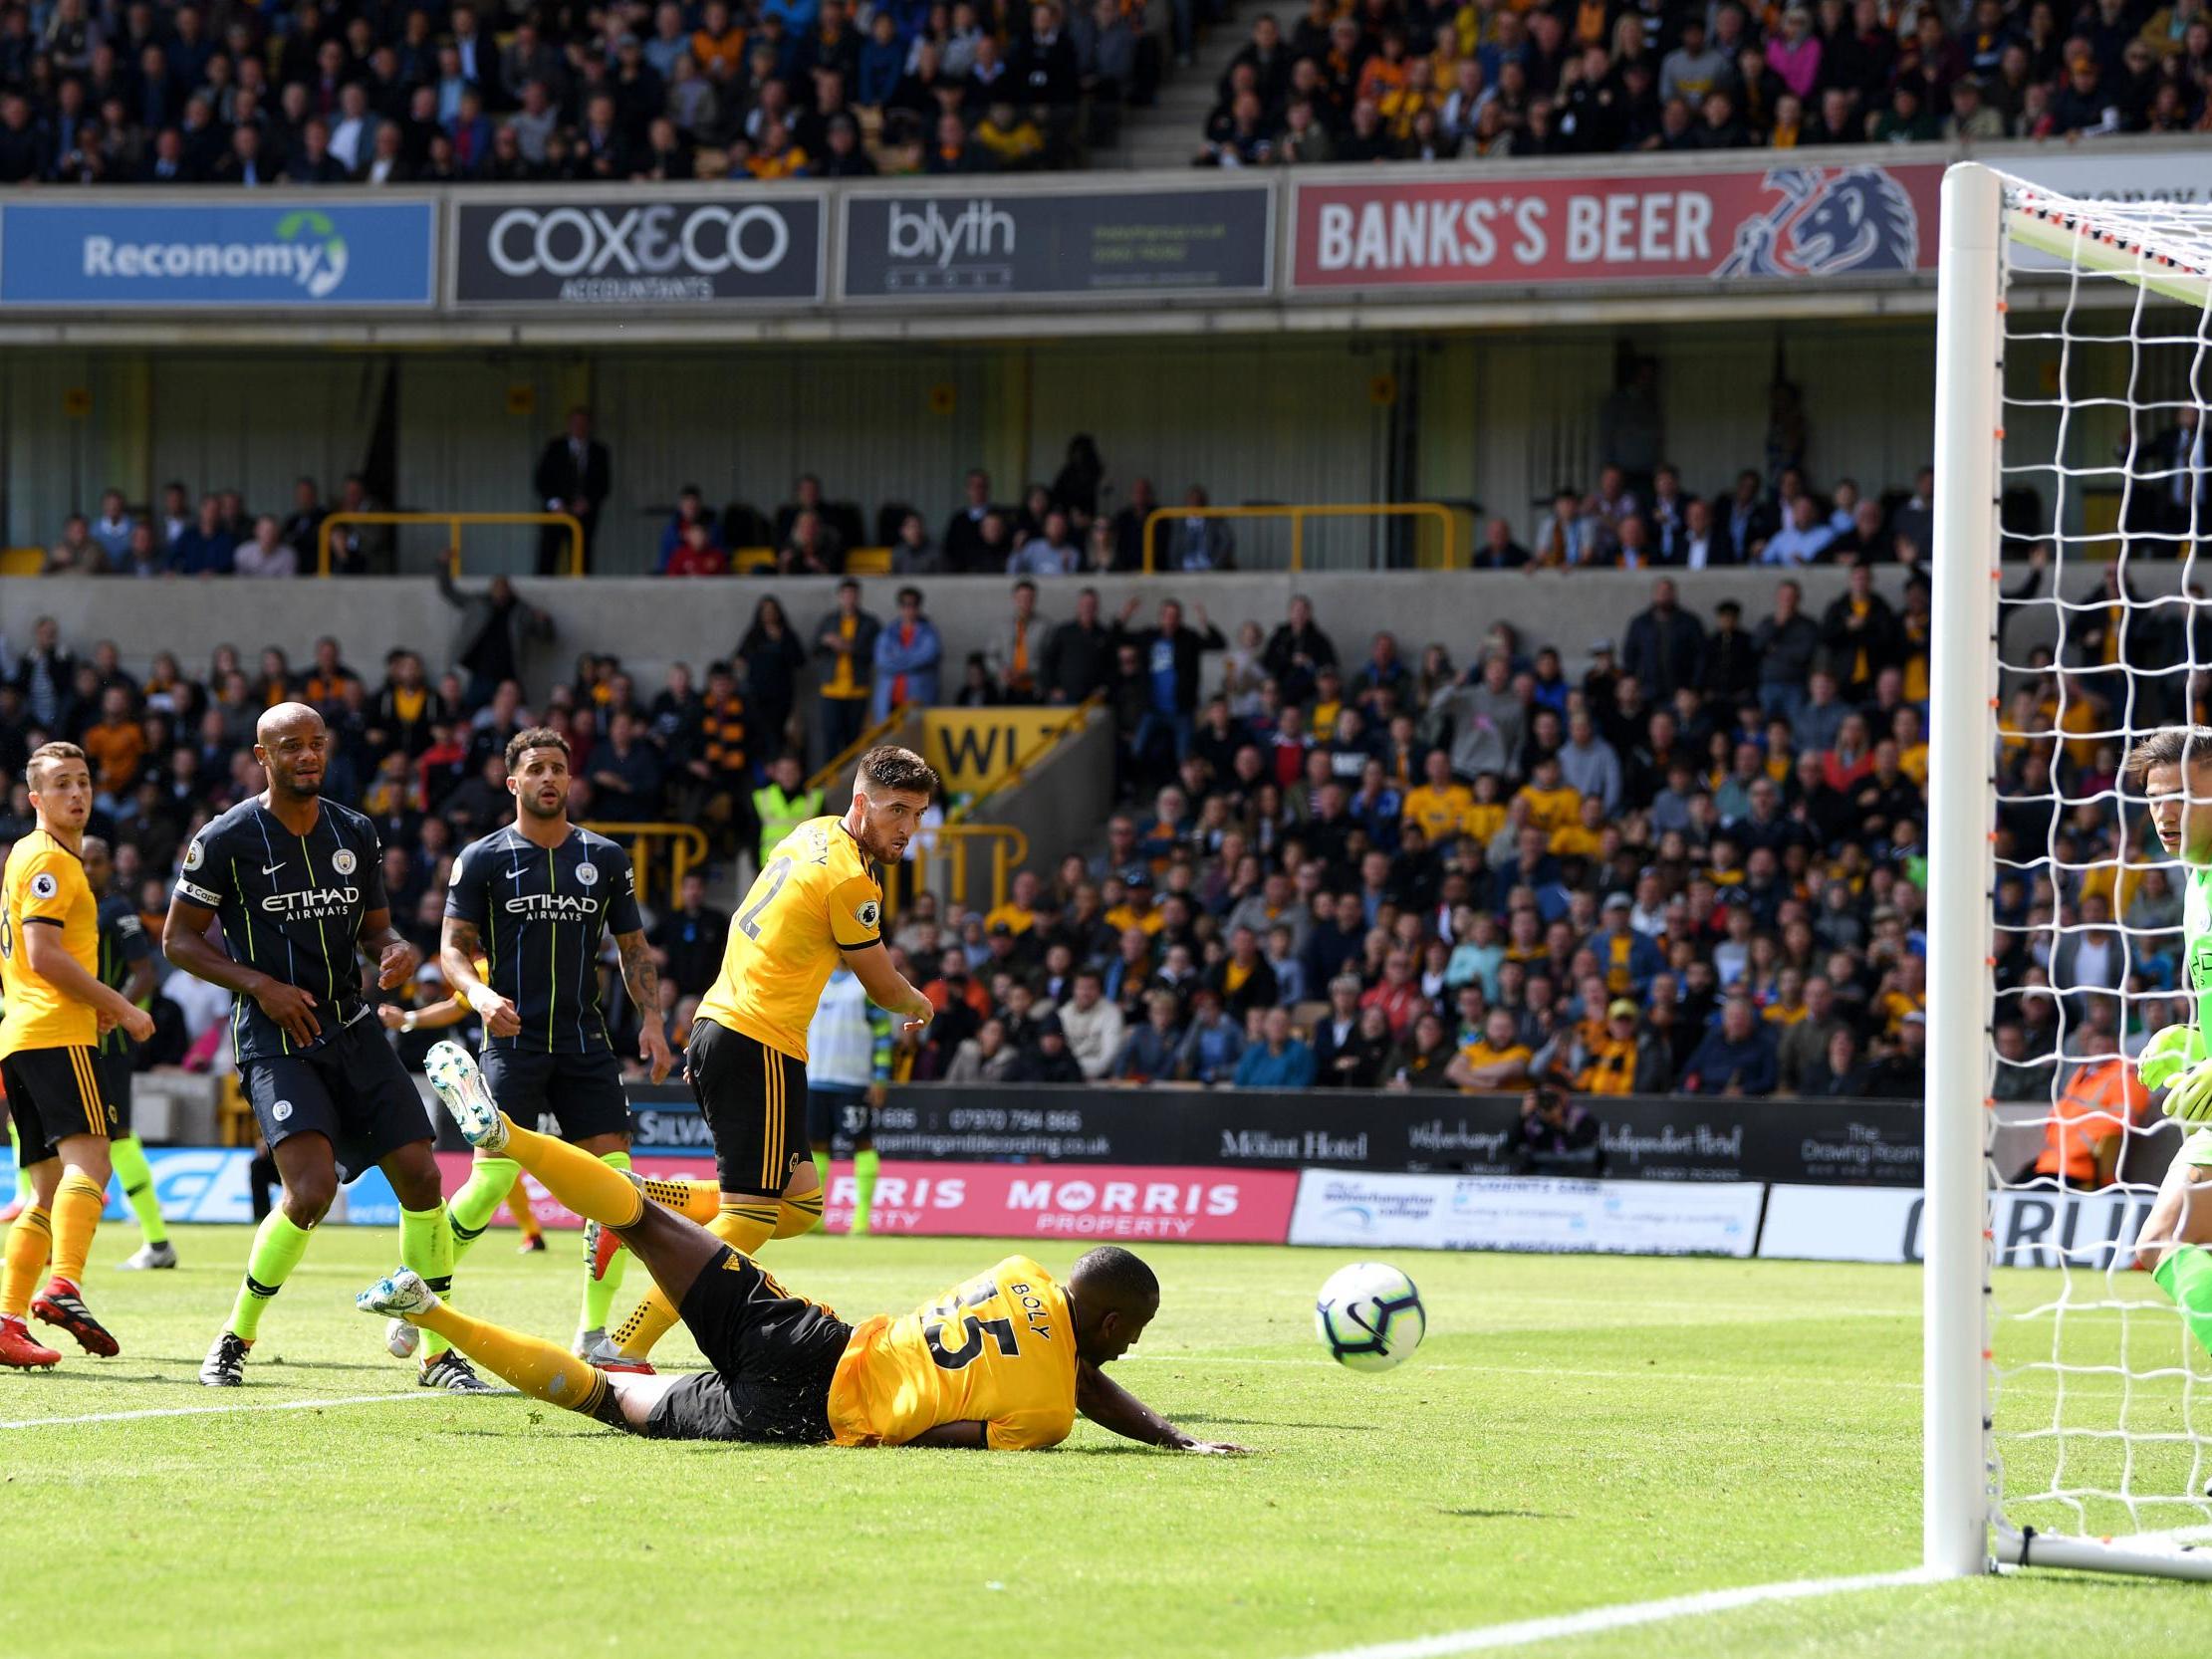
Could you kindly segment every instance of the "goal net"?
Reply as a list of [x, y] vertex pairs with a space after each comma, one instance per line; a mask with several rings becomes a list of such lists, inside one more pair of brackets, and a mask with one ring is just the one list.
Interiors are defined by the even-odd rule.
[[2207, 477], [2206, 408], [2212, 401], [2212, 208], [2072, 201], [1975, 164], [1947, 175], [1939, 284], [1930, 805], [1928, 1181], [1922, 1235], [1926, 1267], [1926, 1565], [1943, 1572], [2042, 1564], [2212, 1576], [2212, 1360], [2131, 1250], [2182, 1137], [2140, 1082], [2133, 1060], [2152, 1033], [2195, 1016], [2182, 935], [2183, 872], [2162, 852], [2141, 797], [2122, 786], [2120, 759], [2141, 737], [2206, 715], [2212, 700], [2212, 477]]

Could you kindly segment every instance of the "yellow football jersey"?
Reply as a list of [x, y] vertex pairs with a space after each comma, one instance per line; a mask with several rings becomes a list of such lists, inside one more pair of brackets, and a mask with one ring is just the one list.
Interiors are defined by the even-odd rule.
[[862, 948], [879, 942], [882, 893], [878, 873], [838, 818], [823, 817], [805, 821], [774, 848], [729, 927], [721, 971], [700, 1005], [699, 1016], [802, 1061], [808, 1058], [807, 1035], [824, 988], [843, 951]]
[[857, 1326], [832, 1381], [828, 1412], [837, 1443], [845, 1445], [899, 1445], [938, 1425], [970, 1420], [987, 1423], [987, 1446], [997, 1450], [1045, 1449], [1065, 1440], [1074, 1425], [1077, 1369], [1073, 1315], [1065, 1294], [1035, 1261], [1014, 1255], [941, 1297], [935, 1304], [903, 1316], [877, 1315]]
[[1406, 792], [1401, 818], [1419, 826], [1431, 843], [1462, 831], [1475, 806], [1471, 790], [1467, 786], [1453, 783], [1439, 790], [1425, 784]]
[[61, 929], [64, 946], [87, 973], [98, 977], [98, 909], [79, 856], [46, 830], [38, 830], [13, 844], [0, 883], [0, 991], [4, 991], [4, 1018], [0, 1018], [0, 1057], [31, 1049], [90, 1046], [99, 1042], [98, 1017], [91, 1005], [66, 996], [30, 969], [25, 934], [26, 926], [55, 926]]

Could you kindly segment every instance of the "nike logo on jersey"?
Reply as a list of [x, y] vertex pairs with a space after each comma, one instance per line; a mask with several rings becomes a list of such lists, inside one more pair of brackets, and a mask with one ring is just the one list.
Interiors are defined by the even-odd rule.
[[512, 868], [506, 873], [509, 880], [520, 880], [526, 874], [526, 868]]
[[284, 867], [283, 860], [263, 867], [260, 872], [266, 876], [272, 875], [277, 871]]

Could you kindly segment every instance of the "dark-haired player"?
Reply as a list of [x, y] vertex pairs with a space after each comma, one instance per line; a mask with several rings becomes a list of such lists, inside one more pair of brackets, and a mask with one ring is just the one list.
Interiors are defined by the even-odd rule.
[[[640, 1024], [639, 1051], [657, 1083], [675, 1064], [662, 1028], [657, 973], [642, 930], [630, 857], [619, 844], [569, 822], [571, 750], [560, 733], [543, 727], [518, 731], [506, 745], [507, 788], [518, 807], [516, 822], [466, 846], [455, 860], [445, 905], [440, 963], [451, 987], [484, 1020], [483, 1072], [502, 1109], [622, 1171], [629, 1167], [629, 1115], [618, 1065], [601, 1009], [599, 960], [605, 936], [614, 935], [624, 984]], [[514, 1162], [480, 1151], [469, 1179], [448, 1203], [457, 1255], [481, 1235], [518, 1178]], [[615, 1359], [605, 1328], [623, 1260], [619, 1255], [596, 1274], [589, 1245], [578, 1353], [597, 1362]]]
[[1064, 1287], [1026, 1256], [1009, 1257], [917, 1311], [848, 1324], [822, 1304], [790, 1295], [746, 1255], [646, 1196], [639, 1183], [577, 1148], [516, 1126], [493, 1106], [482, 1078], [463, 1058], [438, 1090], [470, 1143], [529, 1170], [562, 1203], [620, 1235], [674, 1304], [713, 1369], [663, 1377], [594, 1368], [555, 1344], [461, 1314], [407, 1270], [379, 1282], [356, 1299], [363, 1311], [396, 1316], [440, 1334], [533, 1397], [651, 1438], [1038, 1450], [1064, 1441], [1078, 1412], [1124, 1437], [1175, 1450], [1232, 1455], [1244, 1449], [1191, 1437], [1106, 1378], [1101, 1369], [1133, 1346], [1158, 1308], [1159, 1289], [1151, 1270], [1131, 1253], [1107, 1245], [1081, 1257]]
[[[178, 1258], [167, 1234], [146, 1156], [133, 1126], [133, 1041], [120, 1025], [104, 1034], [99, 1046], [98, 1067], [112, 1116], [112, 1163], [125, 1199], [139, 1225], [142, 1245], [118, 1268], [128, 1271], [174, 1269]], [[82, 848], [84, 871], [98, 903], [98, 978], [134, 1006], [141, 1006], [155, 979], [154, 953], [134, 906], [126, 896], [110, 891], [114, 861], [107, 841], [88, 834]]]
[[[323, 716], [302, 703], [282, 703], [261, 714], [253, 753], [267, 775], [267, 789], [216, 818], [188, 845], [163, 930], [163, 954], [179, 969], [235, 993], [232, 1034], [242, 1083], [282, 1179], [282, 1200], [258, 1229], [233, 1310], [204, 1360], [199, 1379], [209, 1386], [239, 1386], [262, 1312], [295, 1269], [342, 1182], [380, 1166], [401, 1208], [401, 1259], [430, 1283], [450, 1285], [454, 1252], [427, 1113], [364, 993], [360, 954], [375, 957], [378, 984], [388, 990], [412, 979], [420, 954], [391, 927], [376, 830], [364, 814], [320, 798], [331, 744]], [[435, 1338], [424, 1345], [421, 1384], [460, 1392], [488, 1392], [464, 1360]], [[207, 937], [219, 915], [223, 947]]]
[[[718, 1192], [709, 1194], [687, 1183], [651, 1183], [646, 1190], [748, 1257], [772, 1238], [798, 1235], [821, 1223], [823, 1197], [806, 1130], [808, 1032], [829, 974], [842, 959], [873, 1000], [913, 1029], [933, 1017], [933, 1005], [894, 968], [880, 935], [881, 865], [898, 861], [937, 786], [936, 774], [918, 755], [887, 744], [870, 750], [859, 762], [848, 812], [804, 821], [773, 848], [728, 930], [722, 969], [697, 1010], [684, 1069], [715, 1144]], [[622, 1362], [636, 1368], [678, 1316], [676, 1302], [656, 1288], [614, 1332]]]
[[2162, 730], [2134, 746], [2121, 767], [2122, 791], [2145, 800], [2161, 848], [2182, 864], [2184, 951], [2182, 973], [2190, 999], [2190, 1019], [2155, 1033], [2138, 1058], [2140, 1079], [2148, 1089], [2166, 1089], [2162, 1111], [2184, 1125], [2188, 1136], [2170, 1164], [2134, 1245], [2137, 1262], [2174, 1301], [2198, 1341], [2212, 1351], [2212, 1195], [2204, 1185], [2212, 1179], [2212, 727], [2184, 726]]
[[[84, 1304], [79, 1284], [106, 1199], [114, 1124], [99, 1076], [96, 1047], [105, 1028], [120, 1027], [139, 1041], [152, 1035], [152, 1020], [97, 977], [97, 904], [80, 855], [94, 792], [87, 756], [74, 744], [48, 742], [32, 754], [25, 772], [37, 828], [12, 845], [0, 882], [0, 1073], [32, 1192], [27, 1206], [10, 1227], [0, 1270], [0, 1366], [53, 1366], [61, 1355], [28, 1334], [26, 1312], [68, 1331], [87, 1352], [104, 1356], [119, 1353], [120, 1344]], [[51, 1258], [52, 1274], [34, 1300], [33, 1288]]]

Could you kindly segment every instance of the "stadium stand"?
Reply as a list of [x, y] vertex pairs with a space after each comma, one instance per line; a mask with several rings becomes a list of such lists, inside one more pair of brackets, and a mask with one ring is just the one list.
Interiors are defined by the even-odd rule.
[[1344, 9], [1316, 0], [1294, 24], [1262, 12], [1222, 77], [1196, 160], [1201, 165], [1428, 160], [1891, 144], [2204, 131], [2212, 80], [2212, 36], [2199, 7], [1981, 0], [1967, 8], [1889, 7], [1876, 0], [1832, 0], [1783, 6], [1452, 5]]
[[710, 0], [589, 8], [474, 6], [408, 10], [347, 3], [302, 11], [57, 2], [0, 11], [0, 183], [304, 185], [854, 177], [883, 172], [963, 174], [1067, 166], [1114, 135], [1123, 105], [1148, 103], [1163, 68], [1163, 25], [1135, 3], [986, 7], [967, 1], [849, 7], [844, 0]]
[[[1225, 1083], [1315, 1075], [1321, 1085], [1504, 1088], [1544, 1075], [1581, 1090], [1910, 1095], [1919, 1083], [1927, 648], [1926, 482], [1864, 497], [1845, 480], [1816, 497], [1797, 474], [1693, 503], [1663, 466], [1646, 492], [1611, 470], [1527, 533], [1492, 527], [1480, 562], [1649, 568], [1650, 601], [1615, 639], [1530, 639], [1499, 618], [1477, 639], [1437, 638], [1410, 583], [1400, 629], [1341, 640], [1303, 598], [1280, 616], [1210, 617], [1167, 596], [1107, 612], [1074, 581], [1044, 608], [1024, 578], [998, 639], [962, 664], [940, 663], [919, 580], [892, 614], [786, 618], [766, 580], [728, 659], [640, 687], [613, 656], [587, 652], [562, 684], [519, 683], [522, 644], [551, 624], [510, 582], [463, 595], [455, 640], [358, 671], [325, 639], [307, 663], [221, 648], [196, 671], [166, 652], [133, 674], [111, 645], [62, 639], [51, 622], [0, 666], [0, 762], [15, 774], [42, 734], [71, 736], [91, 752], [124, 887], [156, 917], [166, 877], [196, 826], [259, 784], [249, 745], [257, 711], [287, 696], [322, 706], [339, 741], [329, 788], [378, 820], [396, 915], [429, 945], [453, 847], [503, 818], [499, 752], [509, 732], [542, 717], [576, 744], [581, 819], [708, 824], [723, 867], [746, 845], [767, 762], [818, 729], [809, 708], [831, 686], [859, 720], [932, 702], [969, 708], [1103, 696], [1116, 727], [1122, 810], [1098, 843], [963, 909], [923, 889], [899, 908], [894, 941], [943, 1014], [901, 1066], [913, 1079], [1030, 1071], [1054, 1029], [1084, 1076]], [[894, 572], [989, 571], [999, 545], [1075, 536], [1110, 567], [1121, 544], [1111, 519], [1086, 525], [1082, 467], [1001, 517], [976, 474], [935, 540], [921, 511], [899, 509]], [[2008, 710], [2008, 759], [2021, 778], [2108, 776], [2115, 758], [2093, 733], [2101, 648], [2089, 638]], [[65, 530], [55, 566], [93, 569], [107, 545], [166, 544], [171, 569], [213, 570], [249, 521], [218, 492], [185, 521], [180, 491], [159, 523], [135, 523], [117, 495]], [[1666, 572], [1744, 560], [1776, 567], [1771, 612], [1691, 614]], [[2148, 879], [2117, 892], [2084, 892], [2065, 985], [2097, 983], [2098, 922], [2173, 912], [2173, 894]], [[2054, 1009], [2030, 993], [2010, 1037], [2023, 1077], [2057, 1060]], [[1850, 562], [1849, 584], [1818, 611], [1802, 607], [1789, 565]], [[2083, 866], [2114, 831], [2086, 813], [2069, 819], [2054, 855]], [[672, 563], [703, 538], [702, 492], [687, 489], [666, 538]], [[2173, 988], [2171, 955], [2137, 949], [2131, 963], [2146, 997]], [[683, 975], [712, 957], [695, 949], [668, 961], [670, 1000], [697, 993]], [[706, 884], [668, 905], [695, 943]], [[2048, 964], [2005, 961], [2008, 985], [2033, 993]], [[299, 534], [264, 516], [245, 549]], [[2120, 1017], [2091, 997], [2068, 1029]], [[1475, 575], [1505, 611], [1515, 578]], [[2015, 823], [2018, 845], [2045, 847], [2048, 826]], [[846, 512], [798, 501], [787, 524]], [[26, 825], [20, 784], [0, 835]], [[2019, 601], [2042, 580], [2039, 562], [2013, 588]]]
[[[57, 2], [0, 11], [0, 183], [309, 185], [965, 175], [1066, 167], [1117, 141], [1124, 110], [1149, 106], [1170, 63], [1192, 64], [1201, 31], [1226, 11], [1189, 0], [984, 6], [967, 0], [849, 6], [845, 0], [666, 0], [601, 9], [457, 5], [442, 14], [344, 4], [303, 14]], [[2204, 130], [2212, 51], [2198, 7], [2083, 4], [2076, 13], [2026, 0], [1979, 0], [1955, 31], [1939, 10], [1824, 0], [1817, 8], [1390, 5], [1346, 9], [1317, 0], [1300, 18], [1260, 13], [1220, 79], [1197, 160], [1212, 165], [1616, 153]]]

